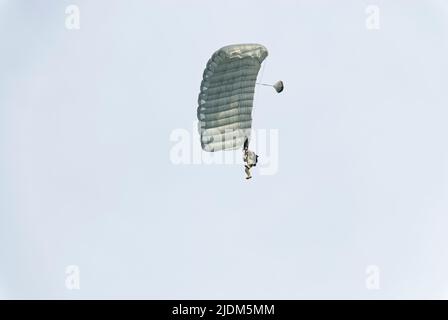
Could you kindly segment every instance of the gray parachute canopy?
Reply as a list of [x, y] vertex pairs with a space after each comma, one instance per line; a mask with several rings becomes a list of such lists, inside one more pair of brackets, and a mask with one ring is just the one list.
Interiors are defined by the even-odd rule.
[[[198, 126], [202, 149], [211, 152], [222, 150], [236, 149], [242, 147], [246, 139], [249, 141], [252, 122], [252, 110], [256, 80], [261, 64], [268, 54], [267, 48], [258, 44], [239, 44], [224, 47], [215, 52], [208, 62], [203, 74], [198, 101], [197, 116], [199, 121]], [[280, 92], [284, 87], [282, 83]]]

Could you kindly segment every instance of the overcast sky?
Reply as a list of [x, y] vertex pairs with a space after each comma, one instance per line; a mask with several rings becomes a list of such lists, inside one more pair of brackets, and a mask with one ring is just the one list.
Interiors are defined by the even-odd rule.
[[[448, 43], [448, 3], [442, 0], [342, 1], [142, 1], [52, 1], [0, 0], [0, 298], [196, 298], [273, 299], [322, 298], [448, 298], [448, 162]], [[169, 137], [182, 128], [195, 136], [197, 97], [203, 70], [212, 53], [226, 44], [261, 43], [270, 51], [263, 68], [263, 82], [285, 81], [285, 91], [278, 95], [269, 87], [257, 87], [252, 128], [278, 131], [278, 171], [271, 175], [262, 175], [263, 162], [254, 171], [254, 178], [246, 182], [241, 162], [233, 165], [174, 164], [169, 154], [175, 144]], [[66, 29], [66, 6], [76, 4], [80, 11], [80, 30]], [[80, 267], [80, 290], [69, 290], [66, 286], [66, 266]], [[368, 266], [375, 266], [379, 272], [379, 290], [368, 290]], [[368, 29], [368, 5], [378, 6], [379, 29]], [[197, 144], [191, 144], [192, 154], [201, 150]], [[260, 152], [260, 161], [266, 161], [268, 155]]]

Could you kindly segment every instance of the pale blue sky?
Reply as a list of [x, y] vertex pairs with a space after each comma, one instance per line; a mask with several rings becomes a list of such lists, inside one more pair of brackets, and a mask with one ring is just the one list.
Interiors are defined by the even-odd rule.
[[[50, 1], [0, 0], [0, 298], [269, 298], [448, 298], [448, 232], [447, 144], [448, 6], [445, 1], [239, 1]], [[270, 52], [262, 79], [268, 83], [282, 78], [287, 89], [279, 96], [268, 88], [257, 88], [253, 126], [265, 129], [279, 129], [279, 172], [271, 177], [255, 174], [251, 182], [244, 181], [242, 166], [172, 165], [169, 156], [171, 131], [177, 128], [191, 129], [196, 117], [197, 96], [204, 66], [213, 52], [224, 45], [248, 42], [262, 43]], [[71, 31], [65, 29], [65, 6], [77, 3], [81, 11], [81, 30]], [[65, 266], [74, 264], [81, 268], [81, 289], [73, 292], [65, 288]], [[371, 3], [380, 7], [380, 30], [370, 31], [365, 28], [365, 7]], [[373, 291], [365, 289], [366, 266], [379, 266], [381, 290]]]

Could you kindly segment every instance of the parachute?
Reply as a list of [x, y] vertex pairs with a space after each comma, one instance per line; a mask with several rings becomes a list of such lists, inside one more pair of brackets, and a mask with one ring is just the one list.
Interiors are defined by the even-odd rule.
[[[198, 127], [202, 149], [211, 152], [236, 149], [242, 147], [245, 141], [250, 139], [250, 134], [252, 123], [252, 113], [254, 94], [257, 77], [261, 64], [268, 55], [267, 49], [259, 44], [238, 44], [226, 46], [216, 51], [209, 60], [203, 74], [203, 79], [201, 83], [197, 109]], [[279, 81], [272, 86], [278, 92], [283, 91], [283, 82]]]
[[282, 81], [277, 81], [273, 86], [277, 93], [279, 93], [283, 91], [284, 87], [284, 85]]

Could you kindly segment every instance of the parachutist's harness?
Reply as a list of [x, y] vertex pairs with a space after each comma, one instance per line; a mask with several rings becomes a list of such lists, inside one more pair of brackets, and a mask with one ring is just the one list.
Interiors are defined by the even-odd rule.
[[250, 179], [252, 177], [250, 173], [250, 169], [256, 165], [258, 161], [258, 156], [254, 153], [256, 152], [250, 151], [247, 147], [245, 148], [244, 149], [244, 155], [243, 159], [245, 163], [245, 171], [247, 176], [246, 179]]
[[254, 152], [247, 150], [245, 150], [245, 154], [244, 161], [246, 162], [245, 167], [249, 169], [256, 166], [258, 161], [258, 154], [257, 156]]

